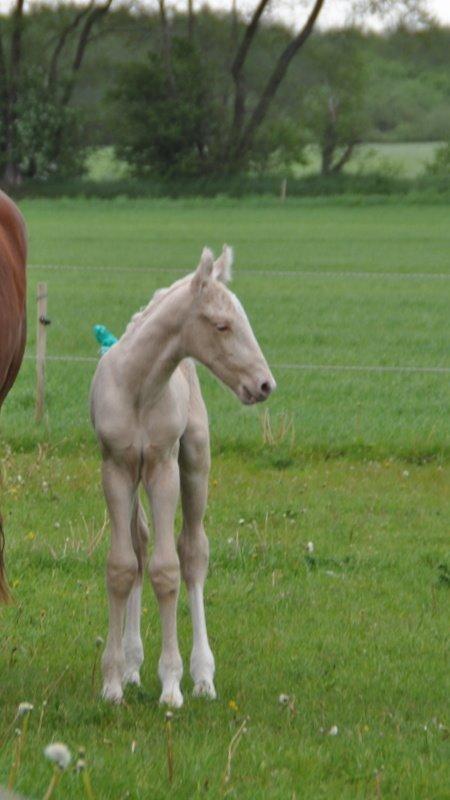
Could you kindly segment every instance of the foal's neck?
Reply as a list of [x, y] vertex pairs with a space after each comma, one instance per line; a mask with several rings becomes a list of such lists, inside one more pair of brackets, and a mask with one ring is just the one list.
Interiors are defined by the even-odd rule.
[[136, 327], [123, 337], [119, 344], [122, 356], [121, 361], [122, 375], [128, 386], [132, 387], [132, 393], [150, 399], [160, 395], [180, 361], [185, 357], [182, 346], [181, 331], [191, 305], [192, 299], [189, 285], [180, 285], [173, 290], [169, 289], [168, 294], [160, 299], [156, 299], [154, 308], [141, 321], [137, 322]]

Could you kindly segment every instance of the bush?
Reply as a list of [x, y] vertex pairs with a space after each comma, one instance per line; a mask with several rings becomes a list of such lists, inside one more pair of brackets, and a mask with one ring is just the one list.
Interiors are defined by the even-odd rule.
[[[70, 177], [82, 174], [85, 154], [81, 144], [81, 128], [77, 111], [58, 102], [48, 91], [44, 71], [32, 69], [24, 71], [16, 109], [16, 122], [14, 142], [14, 160], [23, 178], [36, 178], [45, 179], [51, 176]], [[3, 147], [0, 152], [0, 172], [5, 168], [6, 154]], [[3, 137], [0, 123], [0, 139]]]
[[426, 165], [425, 170], [426, 174], [439, 177], [446, 176], [450, 176], [450, 141], [439, 148], [435, 152], [433, 160]]
[[166, 175], [177, 173], [179, 175], [198, 174], [211, 159], [211, 151], [220, 122], [220, 110], [215, 105], [209, 92], [209, 83], [199, 52], [190, 43], [180, 39], [173, 39], [169, 66], [160, 55], [150, 54], [146, 64], [130, 64], [122, 68], [111, 96], [117, 116], [117, 137], [116, 154], [130, 165], [135, 175], [148, 175], [152, 173]]

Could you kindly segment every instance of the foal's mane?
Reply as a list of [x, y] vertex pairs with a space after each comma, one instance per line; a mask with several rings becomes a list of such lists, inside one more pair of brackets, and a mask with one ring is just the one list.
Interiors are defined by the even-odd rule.
[[153, 314], [155, 310], [161, 303], [165, 299], [176, 290], [187, 283], [192, 279], [192, 272], [174, 282], [171, 286], [158, 289], [155, 291], [148, 304], [135, 313], [132, 317], [126, 328], [122, 338], [129, 337], [139, 330], [146, 320]]

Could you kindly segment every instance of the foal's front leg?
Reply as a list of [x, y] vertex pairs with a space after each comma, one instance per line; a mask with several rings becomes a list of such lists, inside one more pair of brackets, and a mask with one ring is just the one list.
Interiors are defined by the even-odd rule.
[[120, 702], [123, 696], [122, 685], [125, 667], [125, 662], [122, 638], [126, 604], [132, 587], [138, 573], [138, 562], [132, 545], [131, 524], [135, 487], [129, 470], [124, 466], [119, 467], [113, 460], [103, 461], [102, 470], [103, 487], [111, 521], [111, 545], [107, 563], [107, 585], [109, 600], [109, 628], [106, 646], [102, 659], [103, 685], [103, 697], [113, 702]]
[[149, 569], [151, 581], [158, 601], [162, 628], [162, 651], [159, 663], [158, 673], [162, 684], [162, 691], [159, 702], [175, 707], [180, 707], [183, 702], [180, 685], [183, 670], [177, 637], [177, 605], [180, 583], [180, 567], [174, 539], [174, 520], [179, 493], [179, 470], [176, 453], [157, 462], [151, 469], [149, 475], [144, 474], [144, 480], [151, 504], [155, 538], [155, 543]]

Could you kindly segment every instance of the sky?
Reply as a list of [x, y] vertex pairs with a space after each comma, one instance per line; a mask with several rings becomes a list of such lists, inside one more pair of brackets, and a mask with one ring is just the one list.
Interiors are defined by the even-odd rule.
[[[312, 8], [312, 1], [299, 13], [293, 9], [299, 5], [295, 0], [273, 0], [270, 13], [271, 17], [279, 19], [298, 28], [306, 17], [308, 6]], [[325, 0], [325, 4], [320, 16], [320, 27], [341, 26], [349, 21], [348, 14], [349, 4], [348, 0]], [[425, 4], [430, 13], [434, 15], [440, 23], [450, 25], [450, 0], [425, 0]], [[233, 0], [194, 0], [194, 7], [206, 4], [214, 9], [229, 8]], [[256, 0], [236, 0], [237, 7], [251, 11], [255, 6]], [[14, 4], [14, 0], [0, 0], [0, 11], [6, 11]], [[378, 29], [382, 26], [376, 18], [368, 18], [367, 24]], [[187, 4], [181, 0], [166, 0], [168, 7], [171, 5], [184, 6]], [[40, 0], [28, 0], [27, 4], [29, 7]], [[157, 5], [149, 0], [148, 5]]]

